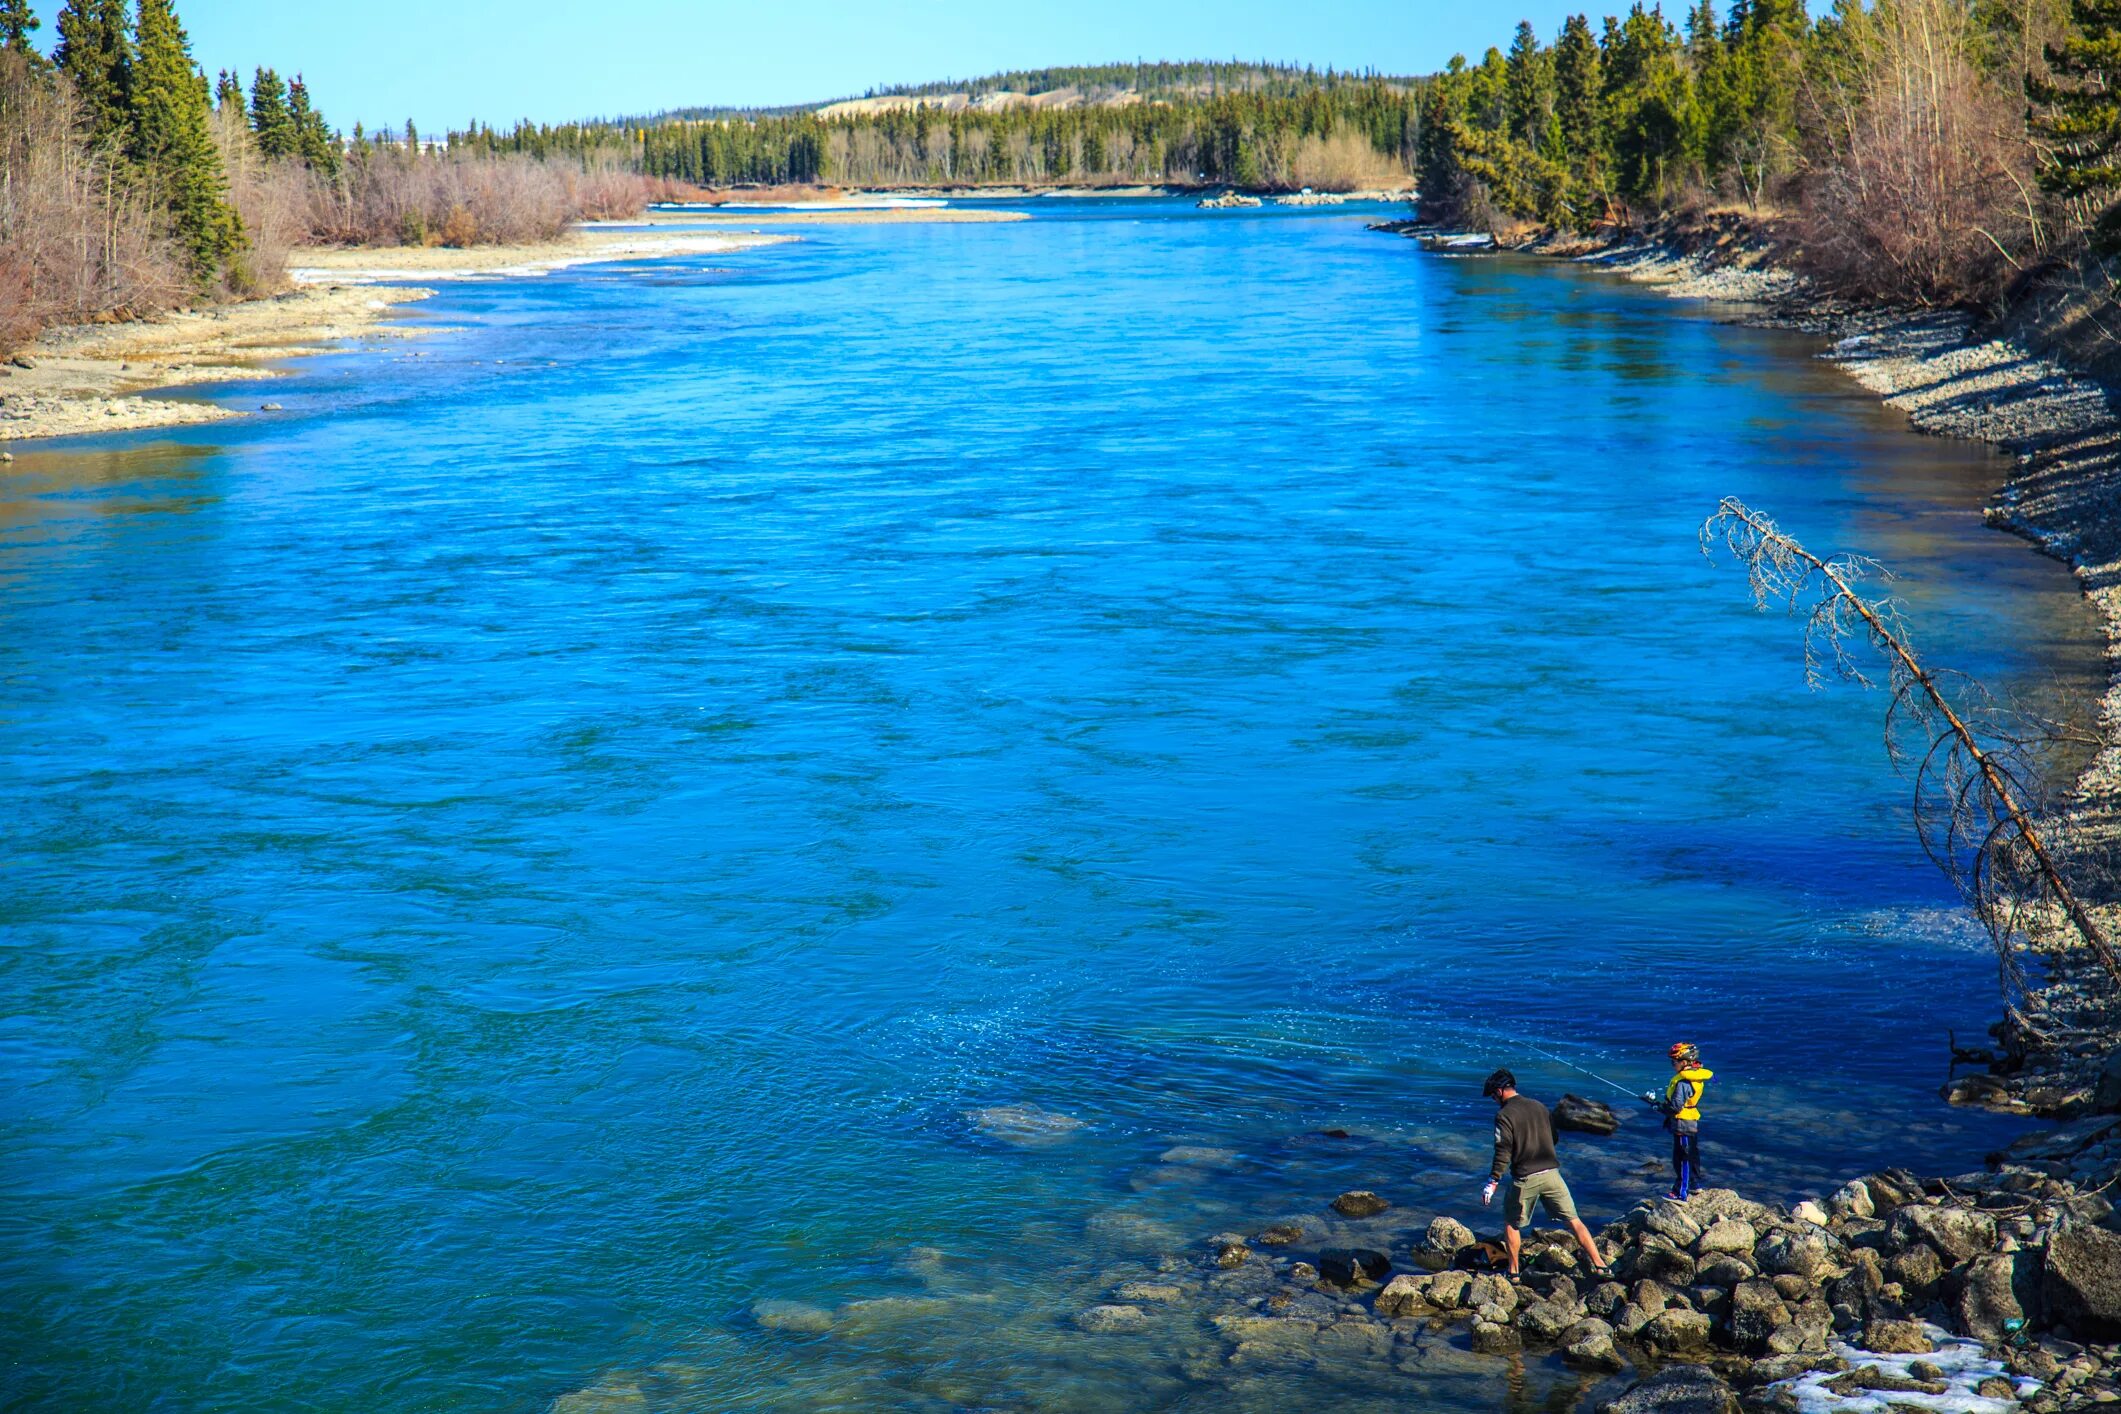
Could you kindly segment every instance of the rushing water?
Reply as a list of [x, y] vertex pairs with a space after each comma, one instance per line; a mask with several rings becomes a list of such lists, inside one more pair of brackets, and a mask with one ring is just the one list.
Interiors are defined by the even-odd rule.
[[[1698, 1039], [1715, 1070], [1710, 1176], [1788, 1195], [1883, 1161], [1960, 1170], [2014, 1131], [1937, 1103], [1947, 1028], [1976, 1035], [1994, 1010], [1994, 969], [1907, 831], [1872, 696], [1804, 691], [1796, 625], [1750, 612], [1739, 573], [1701, 560], [1693, 529], [1723, 493], [1745, 495], [1814, 544], [1880, 555], [1935, 657], [2013, 685], [2089, 690], [2088, 622], [2062, 569], [1978, 522], [2000, 464], [1976, 449], [1916, 437], [1791, 337], [1737, 328], [1605, 276], [1551, 264], [1435, 258], [1349, 218], [1050, 203], [1026, 224], [813, 228], [794, 246], [449, 288], [414, 315], [446, 333], [298, 365], [258, 421], [30, 449], [0, 479], [0, 975], [5, 997], [0, 1404], [51, 1409], [544, 1409], [777, 1409], [1519, 1408], [1561, 1377], [1433, 1350], [1395, 1370], [1251, 1370], [1183, 1316], [1142, 1335], [1083, 1335], [1067, 1319], [1142, 1262], [1369, 1185], [1409, 1208], [1476, 1219], [1486, 1120], [1478, 1078], [1507, 1061], [1543, 1096], [1596, 1087], [1520, 1042], [1647, 1087], [1671, 1039]], [[1661, 1135], [1641, 1119], [1564, 1157], [1594, 1218], [1660, 1186]], [[823, 1334], [763, 1328], [753, 1303], [868, 1300]], [[1034, 1104], [1082, 1125], [1026, 1144], [967, 1114]], [[1159, 1160], [1178, 1144], [1232, 1151], [1220, 1165]]]

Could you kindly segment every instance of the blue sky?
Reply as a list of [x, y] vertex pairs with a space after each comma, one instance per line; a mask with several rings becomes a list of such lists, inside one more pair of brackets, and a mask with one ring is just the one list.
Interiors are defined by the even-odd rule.
[[[1535, 0], [1498, 5], [1475, 0], [865, 0], [625, 0], [597, 5], [566, 0], [177, 0], [199, 63], [209, 71], [265, 65], [305, 74], [316, 102], [336, 126], [399, 124], [409, 115], [430, 131], [478, 117], [502, 125], [524, 115], [543, 122], [705, 103], [778, 104], [845, 96], [873, 86], [1052, 64], [1162, 58], [1262, 58], [1418, 73], [1440, 67], [1453, 52], [1505, 43], [1519, 18], [1528, 18], [1549, 38], [1564, 14], [1587, 5]], [[49, 47], [58, 0], [34, 0], [47, 25], [38, 38]]]

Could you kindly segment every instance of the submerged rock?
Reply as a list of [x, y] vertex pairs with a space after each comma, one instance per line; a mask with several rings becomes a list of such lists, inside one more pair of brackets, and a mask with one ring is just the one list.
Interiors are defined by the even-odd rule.
[[1346, 1287], [1379, 1281], [1391, 1270], [1391, 1261], [1385, 1253], [1370, 1248], [1328, 1248], [1319, 1253], [1318, 1266], [1323, 1280], [1329, 1284]]
[[830, 1330], [835, 1320], [833, 1313], [821, 1307], [795, 1301], [767, 1299], [756, 1302], [751, 1309], [753, 1319], [763, 1329], [802, 1333], [820, 1333]]
[[1619, 1397], [1598, 1406], [1598, 1414], [1735, 1414], [1736, 1398], [1730, 1386], [1705, 1365], [1683, 1364], [1671, 1366], [1636, 1384]]
[[1087, 1333], [1102, 1334], [1138, 1329], [1147, 1323], [1147, 1314], [1137, 1306], [1117, 1304], [1102, 1304], [1085, 1309], [1074, 1317], [1074, 1325]]
[[1619, 1116], [1604, 1102], [1565, 1093], [1550, 1111], [1554, 1128], [1603, 1136], [1614, 1134], [1620, 1123]]
[[1338, 1195], [1330, 1205], [1335, 1211], [1352, 1218], [1365, 1218], [1377, 1215], [1390, 1209], [1391, 1203], [1374, 1192], [1367, 1190], [1352, 1190]]
[[1013, 1104], [977, 1108], [963, 1111], [964, 1118], [972, 1127], [988, 1137], [1021, 1146], [1036, 1147], [1062, 1142], [1085, 1127], [1085, 1121], [1031, 1104]]

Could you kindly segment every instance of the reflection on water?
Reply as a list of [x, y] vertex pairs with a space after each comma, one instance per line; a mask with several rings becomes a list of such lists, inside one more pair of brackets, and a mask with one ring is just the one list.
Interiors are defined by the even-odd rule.
[[[1796, 625], [1748, 612], [1736, 574], [1701, 562], [1692, 531], [1722, 494], [1743, 495], [1811, 544], [1887, 559], [1926, 650], [2005, 685], [2097, 683], [2089, 617], [2061, 568], [1978, 524], [1990, 455], [1913, 436], [1790, 336], [1728, 328], [1594, 273], [1516, 261], [1434, 261], [1341, 215], [1207, 221], [1171, 206], [1090, 204], [1020, 224], [833, 228], [745, 256], [451, 289], [428, 310], [464, 331], [305, 367], [275, 391], [286, 419], [26, 451], [0, 480], [0, 750], [15, 806], [0, 825], [5, 1330], [11, 1405], [629, 1408], [1566, 1408], [1579, 1379], [1548, 1362], [1477, 1360], [1451, 1339], [1257, 1361], [1182, 1313], [1137, 1334], [1087, 1335], [1073, 1314], [1213, 1233], [1300, 1213], [1355, 1185], [1474, 1222], [1488, 1116], [1477, 1079], [1506, 1061], [1543, 1097], [1591, 1083], [1525, 1044], [1643, 1087], [1673, 1038], [1701, 1041], [1720, 1077], [1706, 1158], [1714, 1180], [1790, 1195], [1885, 1161], [1958, 1170], [2015, 1130], [1936, 1103], [1946, 1028], [1978, 1033], [1993, 1003], [1993, 964], [1911, 839], [1878, 744], [1879, 699], [1803, 692]], [[1566, 1160], [1594, 1218], [1662, 1182], [1660, 1136], [1637, 1123]], [[966, 1116], [1030, 1105], [1080, 1122], [1023, 1145]]]

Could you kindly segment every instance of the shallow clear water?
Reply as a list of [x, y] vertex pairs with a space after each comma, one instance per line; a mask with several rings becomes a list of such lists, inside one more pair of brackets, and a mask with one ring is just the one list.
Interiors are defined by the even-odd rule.
[[[819, 228], [772, 250], [448, 288], [414, 315], [450, 333], [299, 365], [263, 420], [30, 449], [0, 479], [0, 988], [4, 1403], [39, 1408], [544, 1409], [608, 1409], [1517, 1407], [1561, 1377], [1434, 1350], [1402, 1371], [1234, 1369], [1199, 1327], [1093, 1338], [1066, 1319], [1139, 1261], [1363, 1187], [1474, 1221], [1486, 1130], [1479, 1077], [1510, 1062], [1536, 1095], [1596, 1088], [1521, 1042], [1648, 1087], [1671, 1039], [1699, 1039], [1718, 1074], [1706, 1155], [1712, 1178], [1788, 1195], [1886, 1161], [1956, 1171], [2014, 1131], [1937, 1103], [1947, 1028], [1976, 1034], [1994, 1011], [1994, 969], [1905, 828], [1873, 697], [1803, 691], [1795, 624], [1750, 612], [1739, 575], [1701, 561], [1692, 533], [1721, 494], [1744, 495], [1815, 545], [1879, 554], [1934, 656], [2014, 685], [2089, 689], [2089, 624], [2064, 571], [1978, 521], [2000, 464], [1976, 449], [1915, 437], [1791, 337], [1737, 328], [1599, 274], [1548, 264], [1433, 258], [1342, 213], [1255, 217], [1051, 202], [1028, 224]], [[1594, 1219], [1661, 1185], [1659, 1134], [1641, 1121], [1564, 1154]], [[1031, 1146], [987, 1134], [966, 1112], [1016, 1103], [1067, 1113], [1084, 1127]], [[753, 1302], [875, 1299], [822, 1336], [760, 1329]], [[1235, 1168], [1157, 1161], [1178, 1143], [1235, 1150]]]

